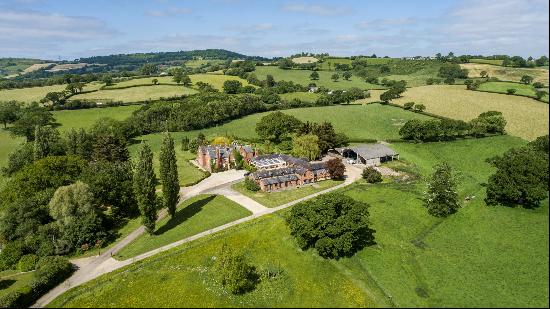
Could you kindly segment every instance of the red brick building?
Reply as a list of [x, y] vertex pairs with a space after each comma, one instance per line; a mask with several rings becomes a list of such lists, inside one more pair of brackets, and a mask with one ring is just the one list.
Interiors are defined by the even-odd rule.
[[197, 153], [197, 161], [200, 166], [206, 170], [212, 172], [227, 170], [235, 166], [234, 150], [238, 151], [246, 162], [249, 162], [255, 156], [256, 152], [248, 145], [232, 144], [230, 145], [213, 145], [199, 146]]

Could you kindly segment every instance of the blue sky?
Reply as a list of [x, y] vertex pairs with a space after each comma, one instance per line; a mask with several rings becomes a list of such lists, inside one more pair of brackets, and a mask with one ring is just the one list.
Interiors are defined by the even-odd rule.
[[311, 1], [199, 0], [96, 0], [92, 1], [66, 0], [0, 0], [0, 57], [35, 57], [45, 59], [73, 59], [86, 56], [136, 52], [171, 51], [211, 48], [222, 48], [251, 55], [271, 56], [285, 56], [300, 52], [327, 52], [334, 55], [372, 54], [394, 56], [432, 55], [438, 52], [446, 53], [452, 50], [456, 54], [508, 54], [530, 56], [548, 55], [549, 37], [548, 0], [459, 0], [373, 1], [369, 0]]

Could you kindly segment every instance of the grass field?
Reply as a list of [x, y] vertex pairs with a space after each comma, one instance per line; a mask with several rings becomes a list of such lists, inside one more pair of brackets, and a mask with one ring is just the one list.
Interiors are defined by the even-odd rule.
[[267, 207], [276, 207], [298, 199], [332, 187], [342, 183], [342, 181], [328, 180], [321, 181], [314, 184], [277, 192], [265, 192], [261, 191], [255, 192], [251, 192], [244, 187], [244, 182], [240, 182], [232, 186], [233, 189], [247, 196], [261, 204]]
[[[28, 103], [33, 102], [38, 102], [45, 97], [47, 93], [52, 92], [56, 92], [63, 91], [67, 85], [54, 85], [48, 86], [26, 88], [16, 89], [0, 90], [0, 101], [9, 101], [14, 100], [20, 102]], [[91, 83], [86, 85], [84, 89], [86, 91], [98, 89], [102, 85], [98, 83]]]
[[330, 77], [336, 72], [332, 71], [318, 71], [320, 78], [317, 80], [311, 80], [310, 75], [312, 71], [306, 70], [284, 70], [277, 67], [269, 66], [260, 66], [253, 72], [259, 79], [264, 80], [267, 75], [272, 75], [276, 81], [284, 80], [293, 82], [305, 86], [309, 85], [310, 83], [314, 83], [318, 86], [323, 86], [331, 90], [342, 89], [348, 89], [352, 87], [357, 87], [363, 89], [383, 89], [383, 86], [366, 83], [364, 80], [356, 76], [352, 76], [349, 81], [344, 80], [340, 73], [340, 79], [335, 83]]
[[503, 60], [493, 59], [469, 59], [470, 63], [486, 64], [493, 65], [501, 66], [503, 62]]
[[[399, 138], [398, 132], [400, 128], [407, 120], [414, 119], [430, 119], [430, 117], [412, 112], [406, 111], [400, 108], [385, 105], [376, 104], [362, 105], [342, 105], [323, 107], [302, 108], [286, 110], [281, 112], [292, 115], [303, 121], [317, 122], [330, 121], [337, 132], [342, 132], [352, 139], [373, 139], [382, 140]], [[255, 126], [259, 119], [268, 113], [260, 113], [241, 118], [222, 125], [206, 129], [184, 132], [174, 132], [173, 135], [179, 145], [179, 139], [183, 136], [196, 137], [200, 131], [208, 138], [213, 138], [217, 136], [235, 136], [246, 139], [253, 139], [258, 137], [255, 131]], [[160, 144], [161, 134], [151, 134], [144, 137]]]
[[225, 62], [226, 61], [220, 60], [208, 60], [197, 59], [193, 60], [190, 60], [185, 62], [185, 66], [188, 67], [193, 68], [197, 68], [203, 65], [208, 64], [221, 64]]
[[222, 196], [210, 195], [200, 195], [187, 200], [180, 205], [173, 219], [168, 217], [157, 223], [157, 227], [154, 235], [144, 234], [125, 247], [118, 253], [116, 257], [123, 260], [149, 251], [196, 234], [201, 232], [247, 216], [252, 214], [251, 212], [234, 202]]
[[290, 59], [295, 63], [300, 64], [315, 63], [319, 61], [317, 58], [309, 56], [305, 56], [303, 57], [297, 57]]
[[317, 66], [320, 70], [332, 71], [335, 70], [335, 65], [338, 64], [347, 64], [351, 66], [352, 61], [350, 60], [352, 59], [345, 58], [329, 57], [323, 59], [323, 62], [318, 63]]
[[[200, 81], [211, 84], [215, 88], [219, 90], [223, 90], [223, 83], [228, 80], [238, 80], [245, 85], [250, 85], [247, 81], [237, 76], [222, 75], [214, 74], [194, 74], [189, 76], [191, 79], [193, 85]], [[173, 80], [173, 76], [165, 76], [161, 77], [150, 77], [133, 79], [119, 82], [106, 88], [110, 89], [114, 89], [131, 86], [140, 85], [151, 85], [153, 79], [157, 79], [160, 84], [164, 84], [177, 85]]]
[[[481, 84], [478, 90], [507, 94], [507, 89], [516, 89], [516, 95], [528, 96], [536, 98], [536, 94], [535, 89], [532, 85], [528, 85], [520, 83], [504, 82], [488, 82]], [[545, 95], [542, 99], [543, 101], [548, 102], [548, 95]], [[548, 92], [548, 89], [545, 90]]]
[[283, 99], [288, 101], [292, 101], [294, 99], [298, 99], [307, 102], [313, 102], [317, 100], [321, 95], [317, 93], [303, 92], [294, 92], [290, 93], [287, 93], [278, 95]]
[[[178, 133], [171, 134], [175, 140], [175, 148], [179, 180], [180, 186], [187, 186], [195, 183], [206, 177], [206, 173], [200, 170], [188, 161], [196, 158], [196, 153], [194, 152], [185, 151], [181, 150], [181, 144], [179, 138], [180, 137]], [[131, 158], [137, 158], [140, 146], [139, 141], [147, 141], [153, 152], [153, 165], [157, 178], [159, 177], [159, 156], [162, 139], [162, 134], [154, 134], [150, 135], [142, 136], [136, 139], [138, 143], [133, 144], [128, 147]]]
[[95, 100], [104, 102], [105, 101], [138, 102], [157, 99], [196, 93], [198, 91], [183, 86], [171, 85], [157, 85], [153, 86], [134, 87], [122, 89], [102, 90], [95, 92], [75, 95], [71, 99], [89, 100], [93, 101]]
[[[18, 137], [14, 137], [7, 131], [2, 128], [0, 130], [0, 169], [6, 165], [8, 159], [8, 155], [14, 150], [15, 150], [17, 146], [25, 141], [25, 139]], [[4, 184], [7, 179], [0, 172], [0, 188], [2, 188]]]
[[[403, 94], [402, 98], [393, 101], [394, 103], [401, 104], [408, 102], [414, 102], [418, 104], [425, 104], [427, 112], [456, 119], [470, 120], [476, 117], [483, 112], [492, 110], [501, 111], [507, 121], [506, 129], [508, 133], [528, 140], [532, 140], [539, 136], [548, 134], [549, 128], [549, 105], [529, 98], [493, 93], [466, 90], [464, 86], [436, 85], [438, 86], [426, 86], [410, 88]], [[371, 91], [371, 98], [379, 98], [381, 91]]]
[[0, 272], [0, 298], [9, 293], [17, 290], [22, 287], [27, 286], [33, 278], [34, 273], [30, 272], [18, 274], [11, 274], [7, 272]]
[[540, 68], [520, 68], [504, 67], [487, 64], [468, 63], [466, 64], [461, 64], [460, 66], [469, 70], [469, 77], [480, 77], [480, 71], [486, 71], [490, 77], [496, 77], [501, 80], [504, 81], [520, 82], [522, 75], [529, 75], [533, 77], [535, 82], [541, 82], [545, 85], [549, 85], [549, 78], [548, 69]]
[[[304, 252], [299, 249], [284, 222], [287, 211], [267, 216], [183, 246], [107, 275], [69, 291], [51, 303], [52, 307], [146, 306], [261, 307], [358, 307], [441, 307], [548, 307], [548, 199], [539, 209], [531, 210], [496, 206], [488, 207], [483, 204], [484, 189], [480, 186], [493, 171], [484, 160], [526, 142], [508, 135], [489, 138], [425, 144], [397, 143], [392, 145], [404, 159], [415, 165], [421, 176], [419, 183], [395, 183], [372, 185], [360, 182], [342, 191], [350, 196], [369, 203], [372, 226], [376, 231], [376, 244], [362, 250], [354, 256], [336, 261], [323, 260], [311, 250]], [[273, 279], [262, 281], [254, 292], [239, 296], [228, 295], [217, 282], [212, 261], [224, 243], [245, 254], [250, 262], [261, 270], [278, 269], [282, 273]], [[460, 173], [459, 197], [476, 195], [471, 201], [465, 202], [459, 212], [446, 219], [430, 217], [421, 202], [426, 179], [435, 164], [443, 159]]]
[[66, 132], [73, 128], [78, 129], [80, 128], [89, 129], [98, 119], [106, 117], [118, 120], [122, 120], [127, 118], [136, 110], [140, 108], [140, 105], [129, 105], [127, 106], [97, 108], [74, 110], [68, 110], [54, 111], [53, 115], [57, 123], [61, 125], [58, 129], [61, 133]]

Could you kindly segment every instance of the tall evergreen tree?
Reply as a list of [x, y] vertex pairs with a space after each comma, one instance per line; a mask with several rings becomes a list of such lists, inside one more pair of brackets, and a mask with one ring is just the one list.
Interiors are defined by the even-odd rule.
[[451, 167], [446, 163], [442, 163], [437, 165], [429, 183], [424, 198], [424, 204], [427, 208], [429, 214], [438, 217], [445, 217], [456, 212], [460, 206], [458, 199], [457, 186]]
[[157, 210], [156, 208], [157, 200], [155, 192], [155, 187], [156, 179], [153, 168], [153, 154], [150, 148], [146, 143], [142, 142], [136, 167], [134, 173], [134, 191], [139, 209], [142, 216], [142, 222], [148, 233], [152, 234], [154, 232], [157, 215]]
[[174, 140], [168, 132], [164, 135], [160, 153], [160, 177], [162, 184], [162, 189], [164, 201], [164, 205], [167, 209], [169, 214], [173, 217], [175, 213], [179, 195], [179, 183], [176, 158], [174, 147]]

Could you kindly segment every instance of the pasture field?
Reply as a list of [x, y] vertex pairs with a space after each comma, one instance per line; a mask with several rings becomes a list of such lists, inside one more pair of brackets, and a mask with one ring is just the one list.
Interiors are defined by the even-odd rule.
[[214, 195], [200, 195], [189, 199], [179, 205], [174, 218], [167, 217], [158, 222], [154, 235], [144, 234], [126, 246], [118, 253], [116, 257], [122, 260], [136, 256], [149, 251], [207, 230], [253, 214], [238, 204], [222, 196]]
[[294, 99], [298, 99], [302, 101], [309, 102], [314, 102], [321, 96], [319, 93], [301, 92], [294, 92], [290, 93], [287, 93], [278, 95], [283, 99], [288, 101], [292, 101]]
[[182, 86], [172, 85], [152, 85], [148, 86], [136, 87], [120, 89], [102, 90], [95, 92], [80, 94], [71, 97], [72, 101], [78, 99], [83, 100], [98, 101], [102, 102], [111, 101], [119, 101], [127, 103], [136, 102], [140, 102], [148, 100], [156, 100], [156, 99], [193, 94], [197, 92], [196, 90]]
[[[195, 183], [206, 177], [206, 173], [200, 170], [188, 161], [191, 160], [196, 159], [196, 152], [190, 153], [192, 152], [181, 150], [181, 143], [180, 139], [182, 135], [177, 133], [172, 134], [174, 139], [179, 181], [180, 186], [187, 186]], [[136, 142], [128, 147], [131, 158], [137, 158], [141, 141], [146, 141], [153, 152], [153, 165], [157, 179], [159, 176], [160, 165], [159, 160], [160, 149], [162, 142], [162, 134], [153, 134], [136, 138]]]
[[[486, 82], [479, 86], [478, 90], [506, 94], [508, 89], [516, 89], [516, 95], [528, 96], [531, 97], [536, 98], [536, 94], [535, 89], [532, 85], [528, 85], [520, 83], [502, 82]], [[545, 95], [542, 99], [543, 101], [548, 102], [548, 95]], [[548, 92], [548, 89], [545, 90]]]
[[152, 81], [153, 79], [157, 79], [159, 83], [160, 84], [164, 84], [177, 85], [173, 80], [172, 76], [157, 76], [159, 77], [152, 76], [154, 77], [148, 77], [129, 79], [128, 80], [114, 81], [114, 85], [107, 86], [103, 89], [114, 89], [127, 87], [131, 86], [146, 85], [153, 85]]
[[[375, 104], [362, 105], [341, 105], [322, 107], [302, 108], [283, 110], [282, 112], [294, 116], [303, 121], [317, 122], [328, 121], [332, 123], [336, 131], [344, 133], [352, 140], [371, 139], [383, 140], [400, 138], [398, 132], [400, 128], [407, 120], [414, 119], [430, 119], [431, 117], [407, 111], [400, 108], [385, 105]], [[217, 136], [234, 136], [245, 139], [254, 139], [258, 138], [255, 129], [256, 124], [261, 118], [270, 112], [266, 112], [247, 116], [218, 126], [205, 129], [183, 132], [177, 132], [171, 133], [179, 144], [180, 137], [187, 136], [194, 139], [200, 131], [208, 138], [213, 138]], [[142, 136], [153, 143], [160, 144], [162, 138], [162, 134], [157, 134]]]
[[284, 70], [277, 67], [269, 66], [258, 66], [253, 73], [261, 80], [265, 79], [267, 75], [272, 75], [276, 81], [284, 80], [293, 82], [305, 86], [309, 85], [310, 83], [314, 83], [318, 86], [323, 86], [331, 90], [342, 89], [348, 89], [354, 87], [365, 89], [384, 89], [385, 87], [378, 85], [366, 83], [364, 80], [356, 76], [352, 76], [349, 81], [344, 80], [341, 73], [338, 81], [334, 82], [330, 77], [336, 72], [332, 71], [318, 71], [320, 78], [317, 80], [311, 80], [309, 75], [313, 72], [309, 70]]
[[465, 64], [460, 64], [461, 68], [465, 68], [469, 70], [468, 76], [473, 78], [480, 77], [480, 71], [486, 71], [490, 77], [495, 77], [503, 81], [520, 82], [522, 75], [529, 75], [533, 77], [535, 82], [541, 82], [545, 85], [549, 85], [549, 78], [548, 69], [540, 68], [521, 68], [505, 67], [486, 64], [467, 63]]
[[244, 182], [240, 182], [233, 185], [231, 188], [245, 195], [267, 207], [276, 207], [293, 201], [340, 184], [344, 181], [329, 180], [325, 180], [313, 184], [287, 190], [275, 192], [262, 192], [264, 191], [251, 192], [244, 187]]
[[[4, 129], [2, 124], [2, 126], [0, 129], [0, 168], [4, 167], [7, 163], [8, 157], [11, 152], [16, 149], [18, 145], [24, 143], [25, 139], [20, 137], [16, 137], [12, 136], [9, 132]], [[0, 172], [0, 190], [4, 184], [7, 179]]]
[[319, 61], [317, 58], [309, 56], [305, 56], [303, 57], [296, 57], [291, 59], [293, 63], [300, 64], [315, 63]]
[[[61, 85], [56, 85], [37, 87], [26, 88], [16, 89], [4, 89], [0, 90], [0, 101], [9, 101], [14, 100], [20, 102], [29, 103], [34, 102], [38, 102], [45, 97], [47, 93], [52, 92], [57, 92], [65, 90], [67, 84]], [[98, 89], [102, 85], [98, 83], [91, 83], [86, 85], [86, 87], [82, 90], [86, 91]]]
[[[219, 90], [223, 90], [223, 83], [228, 80], [237, 80], [241, 82], [245, 86], [250, 84], [246, 80], [236, 76], [213, 74], [194, 74], [189, 76], [193, 84], [192, 87], [198, 82], [203, 82], [211, 84], [215, 88]], [[106, 88], [107, 89], [114, 89], [126, 87], [130, 86], [143, 85], [152, 85], [152, 80], [157, 79], [160, 85], [161, 84], [177, 85], [177, 83], [173, 81], [173, 76], [163, 76], [161, 77], [149, 77], [133, 79], [119, 82]]]
[[493, 59], [470, 59], [469, 61], [470, 63], [487, 64], [491, 65], [502, 66], [503, 60]]
[[347, 64], [351, 66], [352, 60], [348, 58], [328, 57], [323, 59], [323, 62], [321, 62], [317, 64], [317, 68], [321, 70], [334, 71], [335, 69], [335, 65], [338, 64]]
[[[526, 97], [466, 90], [465, 86], [453, 85], [433, 85], [410, 88], [404, 93], [402, 97], [391, 102], [402, 105], [408, 101], [426, 105], [426, 111], [434, 114], [467, 121], [477, 117], [480, 113], [493, 110], [502, 112], [507, 122], [506, 130], [509, 134], [523, 138], [527, 140], [532, 140], [539, 136], [549, 133], [549, 105]], [[381, 92], [371, 91], [371, 98], [378, 98]]]
[[[206, 307], [238, 306], [243, 307], [361, 307], [437, 307], [441, 306], [464, 307], [548, 307], [548, 199], [537, 209], [508, 208], [500, 206], [488, 207], [483, 203], [484, 189], [478, 184], [486, 182], [493, 169], [484, 161], [490, 157], [501, 154], [509, 148], [526, 144], [523, 140], [508, 135], [488, 138], [424, 144], [398, 143], [391, 145], [420, 175], [419, 181], [411, 183], [388, 183], [372, 185], [361, 181], [341, 190], [352, 198], [369, 203], [370, 220], [374, 229], [376, 244], [361, 250], [354, 257], [337, 260], [324, 260], [311, 250], [300, 251], [284, 220], [289, 210], [269, 215], [179, 247], [103, 276], [67, 292], [52, 302], [51, 307], [201, 306]], [[431, 173], [434, 165], [443, 160], [447, 161], [460, 174], [459, 197], [476, 195], [455, 214], [444, 220], [430, 216], [421, 204], [427, 176]], [[249, 262], [257, 267], [260, 272], [277, 270], [278, 275], [271, 279], [262, 280], [254, 291], [240, 296], [229, 295], [219, 283], [213, 265], [223, 243], [245, 254]]]
[[98, 119], [106, 117], [118, 120], [123, 120], [129, 117], [134, 111], [139, 109], [141, 105], [129, 105], [127, 106], [83, 109], [75, 110], [66, 110], [54, 111], [52, 112], [56, 122], [60, 124], [58, 130], [62, 133], [66, 132], [72, 129], [78, 129], [80, 128], [89, 129]]

